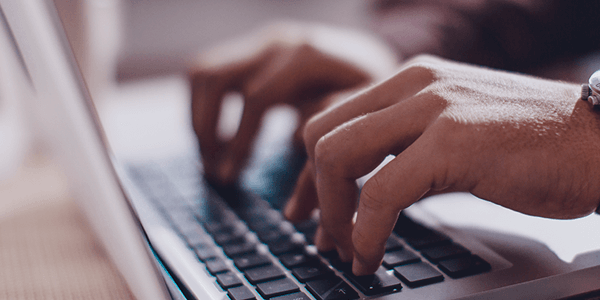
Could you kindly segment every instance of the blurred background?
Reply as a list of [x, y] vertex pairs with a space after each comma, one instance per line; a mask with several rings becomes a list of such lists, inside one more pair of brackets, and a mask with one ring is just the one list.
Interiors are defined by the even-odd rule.
[[[126, 148], [133, 144], [161, 153], [184, 143], [195, 143], [186, 135], [156, 139], [148, 145], [146, 135], [160, 135], [161, 130], [189, 124], [189, 90], [185, 75], [186, 65], [199, 51], [221, 40], [237, 36], [250, 29], [265, 24], [274, 19], [295, 19], [325, 22], [355, 28], [365, 26], [364, 7], [367, 3], [359, 0], [251, 1], [216, 0], [55, 0], [58, 11], [113, 148]], [[30, 86], [21, 72], [7, 32], [0, 30], [0, 265], [0, 299], [132, 299], [129, 290], [95, 239], [72, 199], [71, 188], [61, 165], [52, 151], [52, 142], [43, 125], [44, 112], [36, 110]], [[131, 140], [130, 136], [139, 137], [139, 141]]]
[[[178, 98], [186, 98], [187, 86], [183, 77], [189, 64], [199, 52], [219, 42], [242, 35], [250, 30], [275, 21], [287, 19], [320, 22], [355, 29], [367, 28], [369, 1], [349, 0], [306, 0], [284, 1], [266, 0], [246, 1], [224, 0], [177, 0], [173, 1], [153, 0], [54, 0], [79, 65], [99, 111], [113, 110], [109, 103], [105, 109], [102, 103], [123, 102], [135, 102], [140, 98], [146, 98], [145, 102], [152, 103], [151, 97], [163, 90], [168, 93], [159, 98], [166, 98], [169, 92], [176, 93]], [[31, 108], [25, 98], [30, 97], [10, 74], [10, 69], [7, 63], [10, 55], [6, 49], [0, 49], [0, 64], [7, 66], [0, 75], [0, 134], [4, 141], [0, 158], [0, 180], [9, 178], [25, 158], [27, 151], [44, 147], [44, 135], [36, 122], [37, 116], [31, 116]]]
[[117, 78], [121, 80], [184, 70], [184, 60], [198, 51], [225, 39], [234, 37], [244, 33], [251, 29], [275, 20], [284, 19], [291, 19], [322, 22], [353, 28], [364, 28], [367, 24], [367, 10], [370, 1], [350, 0], [286, 0], [282, 1], [270, 0], [239, 1], [231, 0], [177, 0], [173, 1], [151, 0], [122, 0], [123, 43], [118, 57]]
[[[204, 49], [217, 42], [241, 35], [249, 30], [276, 20], [289, 19], [321, 22], [353, 28], [364, 28], [367, 24], [367, 1], [353, 0], [293, 0], [286, 1], [264, 0], [243, 1], [223, 0], [55, 0], [59, 15], [113, 147], [126, 154], [128, 145], [148, 148], [159, 154], [183, 143], [194, 143], [187, 135], [157, 139], [149, 143], [146, 135], [159, 135], [162, 129], [189, 124], [189, 88], [185, 76], [186, 64]], [[0, 299], [130, 299], [131, 295], [114, 267], [95, 240], [72, 199], [68, 180], [51, 150], [52, 143], [43, 125], [44, 114], [31, 104], [34, 96], [24, 76], [15, 76], [18, 59], [10, 47], [6, 33], [0, 32], [0, 157], [0, 265]], [[141, 139], [132, 141], [132, 135]]]
[[[55, 0], [81, 65], [87, 77], [108, 76], [121, 82], [185, 71], [187, 61], [200, 51], [218, 42], [238, 36], [252, 29], [276, 20], [289, 19], [322, 22], [352, 28], [364, 28], [367, 24], [367, 8], [371, 4], [367, 1], [351, 0], [330, 0], [326, 1], [312, 0], [279, 1], [271, 0], [242, 1], [228, 0], [177, 0], [173, 1], [151, 0]], [[113, 69], [104, 71], [98, 70], [100, 66]]]

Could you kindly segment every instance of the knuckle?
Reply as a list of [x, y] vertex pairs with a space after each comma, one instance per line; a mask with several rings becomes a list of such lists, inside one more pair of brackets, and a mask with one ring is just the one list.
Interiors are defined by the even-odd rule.
[[412, 76], [418, 76], [421, 78], [426, 78], [432, 81], [440, 77], [440, 73], [442, 70], [443, 60], [437, 57], [431, 55], [423, 54], [410, 59], [404, 63], [403, 72], [409, 73]]
[[376, 213], [382, 210], [390, 209], [389, 204], [379, 194], [382, 191], [386, 191], [384, 190], [388, 187], [384, 184], [382, 184], [380, 179], [376, 176], [374, 176], [366, 182], [361, 191], [360, 200], [360, 206], [366, 211], [370, 213]]
[[320, 121], [321, 121], [319, 116], [314, 116], [307, 121], [304, 128], [303, 135], [303, 140], [309, 157], [314, 158], [315, 156], [315, 148], [318, 142], [326, 132], [323, 132], [323, 127]]
[[414, 62], [416, 63], [409, 64], [405, 67], [404, 72], [408, 73], [412, 76], [417, 76], [421, 78], [426, 78], [432, 81], [437, 77], [438, 67], [434, 64], [427, 62]]
[[420, 54], [413, 57], [406, 61], [406, 64], [410, 64], [427, 63], [436, 63], [442, 61], [439, 57], [429, 54]]
[[327, 134], [318, 140], [314, 148], [314, 153], [315, 165], [317, 173], [338, 174], [340, 171], [339, 166], [336, 162], [338, 158], [337, 155], [338, 151], [336, 151], [334, 143], [332, 143], [330, 137], [329, 139]]
[[381, 261], [384, 251], [383, 245], [374, 245], [371, 236], [368, 232], [364, 232], [359, 228], [355, 228], [352, 234], [352, 241], [355, 253], [360, 260], [368, 262], [376, 262]]
[[405, 62], [406, 67], [407, 66], [434, 66], [440, 63], [442, 61], [441, 60], [431, 55], [423, 54], [414, 57]]

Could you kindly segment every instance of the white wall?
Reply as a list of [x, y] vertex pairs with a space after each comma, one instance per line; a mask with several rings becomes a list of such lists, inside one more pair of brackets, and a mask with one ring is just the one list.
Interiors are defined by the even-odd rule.
[[124, 78], [144, 76], [182, 70], [185, 59], [197, 51], [221, 40], [239, 35], [248, 30], [266, 23], [271, 20], [290, 19], [316, 21], [356, 28], [364, 27], [367, 23], [366, 12], [370, 1], [356, 0], [123, 0], [124, 8], [124, 23], [123, 42], [118, 65], [119, 78]]

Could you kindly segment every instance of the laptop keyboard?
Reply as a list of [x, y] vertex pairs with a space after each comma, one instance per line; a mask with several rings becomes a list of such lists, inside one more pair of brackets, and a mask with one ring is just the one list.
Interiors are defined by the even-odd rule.
[[310, 299], [309, 294], [318, 299], [357, 299], [364, 297], [401, 292], [402, 288], [415, 288], [486, 272], [491, 269], [490, 264], [444, 234], [417, 223], [401, 212], [393, 233], [388, 240], [382, 265], [373, 276], [354, 276], [351, 271], [351, 263], [342, 262], [335, 251], [318, 254], [312, 244], [318, 223], [314, 220], [309, 220], [294, 226], [267, 202], [244, 192], [220, 191], [224, 198], [202, 181], [196, 162], [184, 159], [163, 164], [147, 164], [131, 166], [130, 173], [141, 189], [172, 224], [220, 286], [232, 300], [257, 299], [295, 300]]

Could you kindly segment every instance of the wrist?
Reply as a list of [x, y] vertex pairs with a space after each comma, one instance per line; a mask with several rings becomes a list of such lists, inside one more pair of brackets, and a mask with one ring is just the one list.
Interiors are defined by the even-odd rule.
[[[581, 100], [587, 101], [591, 105], [592, 109], [600, 107], [600, 69], [591, 75], [588, 83], [582, 85]], [[599, 203], [595, 211], [598, 214], [600, 214], [600, 205]]]

